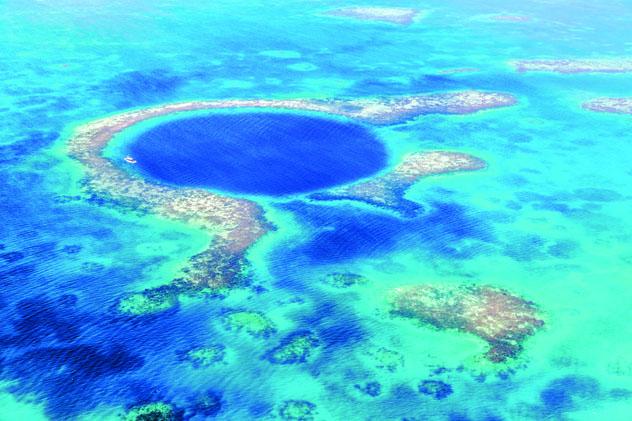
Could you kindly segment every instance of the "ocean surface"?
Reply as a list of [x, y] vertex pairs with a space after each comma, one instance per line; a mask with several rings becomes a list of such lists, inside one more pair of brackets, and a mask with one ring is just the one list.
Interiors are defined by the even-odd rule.
[[[139, 405], [163, 401], [193, 420], [300, 419], [283, 410], [287, 402], [302, 401], [317, 420], [628, 420], [632, 411], [632, 117], [585, 112], [580, 103], [601, 96], [632, 96], [632, 74], [590, 74], [516, 73], [509, 60], [544, 58], [632, 58], [631, 1], [367, 0], [362, 5], [421, 8], [426, 16], [407, 26], [325, 16], [328, 9], [358, 4], [338, 0], [216, 1], [7, 0], [0, 2], [0, 342], [0, 420], [115, 420]], [[126, 295], [168, 283], [186, 260], [208, 247], [210, 234], [192, 226], [101, 200], [83, 191], [84, 168], [67, 154], [66, 143], [76, 125], [120, 112], [179, 101], [227, 99], [349, 99], [463, 90], [478, 89], [511, 93], [519, 99], [517, 106], [460, 116], [426, 115], [395, 126], [369, 127], [323, 116], [270, 113], [219, 113], [171, 121], [127, 134], [108, 153], [130, 173], [169, 184], [202, 186], [255, 200], [275, 227], [247, 251], [253, 269], [251, 284], [220, 296], [191, 296], [167, 311], [136, 317], [118, 313], [117, 305]], [[501, 369], [479, 361], [487, 345], [474, 335], [425, 327], [389, 314], [385, 298], [394, 287], [424, 283], [493, 285], [536, 303], [546, 325], [526, 342], [518, 360]], [[312, 201], [302, 193], [367, 177], [395, 166], [406, 153], [429, 150], [467, 152], [488, 162], [486, 170], [429, 177], [414, 184], [405, 197], [422, 205], [425, 212], [411, 219], [361, 203]], [[271, 363], [271, 352], [306, 331], [319, 339], [305, 361], [294, 364]], [[260, 312], [274, 324], [274, 332], [264, 336], [226, 327], [226, 314], [235, 311]], [[200, 366], [183, 357], [191, 349], [214, 346], [224, 351], [220, 362]], [[341, 289], [323, 281], [329, 273], [360, 273], [368, 283]], [[429, 378], [451, 385], [451, 395], [438, 399], [420, 392], [418, 385]], [[211, 123], [222, 130], [202, 139], [179, 129], [183, 124], [194, 133]], [[489, 16], [511, 14], [530, 16], [529, 22], [492, 21]], [[169, 140], [173, 134], [192, 149], [214, 152], [190, 154]], [[341, 138], [322, 150], [320, 139], [330, 140], [333, 131]], [[128, 166], [121, 158], [129, 153], [140, 162]], [[458, 68], [477, 68], [473, 72], [445, 73]]]

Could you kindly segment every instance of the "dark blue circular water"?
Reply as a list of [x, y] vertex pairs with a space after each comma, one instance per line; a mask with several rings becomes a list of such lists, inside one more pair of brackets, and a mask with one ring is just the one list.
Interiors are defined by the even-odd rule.
[[141, 172], [161, 181], [184, 186], [208, 187], [237, 193], [260, 194], [273, 196], [312, 191], [347, 182], [374, 174], [386, 164], [386, 154], [384, 146], [370, 131], [359, 125], [326, 118], [291, 114], [254, 112], [250, 113], [220, 114], [176, 120], [154, 127], [136, 138], [127, 148], [127, 152], [135, 159]]

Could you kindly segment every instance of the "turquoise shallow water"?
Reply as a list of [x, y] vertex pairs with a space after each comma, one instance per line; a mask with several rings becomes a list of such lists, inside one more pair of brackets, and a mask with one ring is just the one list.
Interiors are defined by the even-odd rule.
[[[600, 96], [632, 96], [631, 74], [516, 74], [508, 60], [538, 58], [632, 57], [630, 2], [556, 2], [386, 1], [379, 5], [423, 8], [428, 14], [410, 27], [326, 17], [324, 10], [349, 5], [340, 1], [281, 1], [273, 2], [78, 1], [6, 1], [0, 4], [0, 176], [0, 310], [3, 322], [0, 334], [0, 419], [118, 419], [132, 406], [152, 402], [171, 403], [192, 419], [275, 419], [283, 415], [283, 402], [298, 400], [316, 405], [316, 419], [457, 420], [628, 419], [632, 402], [632, 333], [629, 304], [632, 297], [631, 137], [631, 117], [582, 111], [581, 102]], [[351, 98], [412, 94], [462, 89], [494, 90], [516, 94], [519, 106], [462, 116], [427, 115], [402, 124], [373, 129], [386, 148], [390, 167], [408, 152], [441, 149], [470, 153], [489, 162], [484, 171], [439, 176], [419, 181], [406, 196], [424, 206], [425, 213], [411, 220], [361, 204], [310, 201], [300, 196], [257, 199], [276, 228], [248, 251], [254, 270], [252, 285], [219, 297], [188, 298], [165, 312], [139, 317], [121, 316], [115, 305], [127, 294], [167, 283], [188, 258], [208, 246], [208, 233], [146, 212], [133, 211], [81, 192], [83, 168], [65, 154], [65, 143], [74, 125], [124, 110], [183, 100], [237, 98]], [[501, 369], [480, 361], [486, 345], [474, 336], [419, 327], [388, 315], [385, 297], [392, 288], [413, 283], [488, 284], [505, 288], [538, 304], [546, 327], [528, 340], [518, 361]], [[303, 363], [275, 364], [270, 357], [281, 343], [308, 331], [319, 339]], [[261, 312], [276, 326], [273, 334], [256, 336], [226, 325], [226, 315], [236, 311]], [[182, 356], [193, 348], [223, 345], [223, 361], [200, 368]], [[331, 272], [351, 272], [365, 275], [368, 283], [342, 289], [321, 281]], [[419, 383], [430, 378], [449, 384], [453, 393], [441, 400], [419, 392]], [[491, 14], [531, 15], [531, 22], [515, 23], [489, 21]], [[454, 68], [479, 68], [478, 72], [444, 73]]]

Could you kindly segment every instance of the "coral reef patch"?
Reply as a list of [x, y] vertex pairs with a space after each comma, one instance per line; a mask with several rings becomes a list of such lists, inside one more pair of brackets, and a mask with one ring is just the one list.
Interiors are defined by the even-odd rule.
[[495, 15], [491, 17], [492, 20], [500, 22], [508, 22], [513, 23], [528, 22], [532, 20], [529, 16], [519, 15]]
[[368, 280], [366, 277], [357, 274], [345, 272], [346, 273], [338, 272], [334, 272], [326, 275], [323, 280], [324, 283], [333, 287], [338, 288], [348, 288], [357, 285], [367, 284]]
[[448, 384], [438, 380], [424, 380], [419, 383], [418, 388], [419, 392], [425, 395], [430, 396], [438, 400], [444, 399], [453, 393], [452, 386]]
[[632, 59], [544, 59], [540, 60], [518, 60], [511, 63], [518, 72], [552, 72], [565, 74], [580, 73], [619, 73], [632, 72]]
[[267, 338], [276, 332], [276, 328], [273, 322], [266, 316], [262, 313], [253, 311], [231, 311], [224, 315], [222, 320], [225, 328], [229, 330], [243, 331], [254, 337], [258, 337]]
[[299, 331], [291, 334], [282, 340], [280, 344], [266, 353], [265, 358], [270, 362], [274, 364], [291, 364], [304, 363], [315, 348], [319, 346], [319, 339], [312, 331]]
[[381, 393], [381, 384], [376, 381], [372, 381], [362, 384], [355, 384], [354, 387], [359, 391], [368, 396], [373, 397], [378, 397]]
[[125, 417], [125, 421], [175, 421], [182, 418], [172, 405], [162, 402], [156, 402], [134, 407], [128, 411]]
[[468, 114], [483, 110], [516, 105], [517, 99], [510, 94], [470, 90], [466, 91], [396, 97], [386, 97], [379, 99], [362, 99], [344, 102], [337, 101], [332, 103], [337, 109], [340, 115], [374, 124], [392, 124], [401, 123], [418, 116], [428, 114]]
[[178, 302], [178, 290], [171, 285], [167, 285], [156, 288], [145, 290], [141, 292], [131, 294], [125, 297], [118, 302], [117, 309], [120, 313], [136, 316], [153, 314], [170, 309]]
[[181, 354], [181, 359], [188, 361], [192, 364], [194, 368], [208, 367], [214, 365], [223, 361], [225, 357], [225, 346], [218, 344], [205, 347], [194, 348]]
[[632, 395], [631, 391], [626, 389], [616, 388], [610, 389], [605, 387], [594, 377], [583, 375], [567, 375], [550, 380], [541, 390], [539, 396], [539, 404], [534, 408], [539, 418], [544, 419], [560, 419], [567, 418], [568, 412], [594, 407], [598, 402], [602, 404], [609, 401], [629, 400]]
[[363, 182], [313, 194], [309, 197], [316, 200], [350, 200], [359, 201], [387, 209], [395, 211], [406, 217], [414, 217], [422, 210], [422, 206], [404, 198], [405, 191], [422, 178], [427, 176], [461, 171], [471, 171], [485, 168], [486, 164], [483, 160], [467, 154], [453, 152], [436, 151], [432, 152], [413, 153], [404, 157], [401, 163], [388, 173]]
[[346, 7], [329, 11], [325, 13], [326, 15], [350, 18], [360, 20], [384, 22], [402, 25], [408, 25], [414, 22], [415, 18], [422, 12], [412, 8], [378, 7], [358, 6], [356, 7]]
[[524, 340], [531, 336], [544, 325], [544, 321], [539, 318], [537, 309], [534, 303], [513, 295], [504, 290], [489, 286], [465, 285], [415, 285], [396, 288], [391, 295], [392, 315], [418, 320], [421, 324], [441, 329], [452, 329], [473, 334], [486, 341], [490, 347], [485, 356], [490, 362], [499, 363], [518, 356], [522, 349]]
[[190, 411], [193, 415], [200, 416], [205, 418], [214, 417], [221, 411], [223, 406], [222, 401], [222, 394], [216, 391], [210, 390], [196, 397], [190, 405]]
[[317, 413], [316, 405], [306, 400], [287, 400], [280, 405], [278, 411], [279, 416], [282, 420], [303, 421], [309, 421], [314, 420]]
[[582, 103], [583, 108], [591, 111], [620, 114], [628, 114], [632, 115], [632, 97], [626, 98], [599, 98]]
[[390, 372], [394, 372], [400, 368], [404, 366], [404, 360], [402, 355], [398, 352], [384, 347], [381, 347], [376, 349], [368, 351], [367, 354], [372, 358], [376, 368], [383, 369]]
[[466, 73], [471, 73], [480, 72], [480, 68], [468, 67], [464, 67], [460, 68], [454, 68], [446, 69], [438, 71], [438, 74], [443, 75], [457, 74]]

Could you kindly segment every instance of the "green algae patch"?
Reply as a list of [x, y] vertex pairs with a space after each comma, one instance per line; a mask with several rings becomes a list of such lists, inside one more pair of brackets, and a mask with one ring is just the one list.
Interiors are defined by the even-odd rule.
[[171, 287], [160, 287], [159, 288], [151, 289], [138, 293], [134, 293], [120, 300], [117, 306], [117, 310], [121, 313], [136, 316], [153, 314], [167, 310], [175, 306], [178, 301], [178, 295]]
[[343, 288], [348, 288], [353, 286], [366, 284], [369, 280], [364, 276], [352, 273], [343, 273], [337, 272], [335, 273], [331, 273], [325, 276], [323, 280], [324, 283], [333, 287], [342, 289]]
[[430, 326], [440, 330], [455, 330], [472, 334], [488, 342], [489, 348], [485, 355], [486, 359], [493, 363], [502, 363], [517, 357], [523, 348], [522, 342], [534, 334], [544, 325], [544, 321], [540, 319], [535, 304], [501, 289], [489, 286], [467, 285], [413, 285], [394, 289], [391, 294], [392, 315], [417, 320], [421, 325]]
[[161, 402], [157, 402], [135, 407], [128, 412], [125, 417], [125, 421], [169, 421], [176, 420], [176, 415], [173, 406], [169, 404]]
[[278, 411], [280, 419], [285, 420], [307, 421], [314, 420], [317, 413], [316, 405], [306, 400], [286, 400], [280, 406]]
[[196, 348], [192, 349], [185, 353], [184, 359], [188, 361], [196, 368], [212, 366], [223, 361], [225, 357], [225, 347], [222, 345], [212, 345], [214, 346]]
[[294, 333], [283, 339], [279, 345], [268, 352], [265, 357], [269, 361], [274, 364], [293, 364], [306, 362], [312, 351], [319, 346], [319, 341], [316, 335], [309, 331], [300, 331]]
[[222, 319], [224, 327], [229, 330], [244, 331], [254, 337], [261, 337], [266, 338], [275, 333], [276, 331], [276, 326], [269, 318], [260, 312], [248, 311], [236, 311], [227, 313]]

